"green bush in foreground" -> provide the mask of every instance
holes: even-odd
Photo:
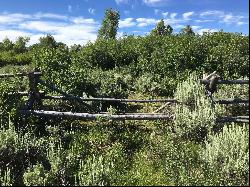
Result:
[[[217,134],[210,135],[208,139],[205,143],[205,150],[203,151],[203,155],[204,161],[208,162],[213,171],[220,175],[220,184],[225,185],[249,185],[249,129],[247,125],[239,126],[235,124],[231,124],[230,126],[224,126],[223,131]]]

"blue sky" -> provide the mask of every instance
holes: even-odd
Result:
[[[239,32],[245,35],[249,35],[249,0],[0,0],[0,41],[6,37],[14,40],[19,36],[26,36],[30,37],[30,44],[36,43],[40,37],[46,34],[52,34],[57,41],[63,42],[69,45],[78,44],[83,44],[96,39],[97,33],[103,19],[105,9],[112,8],[120,12],[120,18],[118,36],[119,37],[125,34],[144,35],[149,33],[155,26],[160,19],[164,19],[165,24],[169,24],[174,28],[174,32],[178,32],[187,25],[190,24],[195,32],[201,34],[205,31],[213,32],[222,29],[227,32]]]

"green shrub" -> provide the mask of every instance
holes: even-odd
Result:
[[[99,186],[110,185],[110,180],[109,176],[112,168],[113,167],[113,163],[106,163],[103,157],[101,156],[97,157],[97,159],[95,155],[93,155],[92,158],[89,158],[86,163],[82,162],[80,162],[80,166],[78,171],[76,175],[76,185],[85,186]]]
[[[185,135],[196,140],[203,139],[206,135],[212,128],[215,124],[216,118],[224,111],[222,106],[216,104],[213,106],[210,99],[205,96],[205,91],[202,85],[198,83],[198,79],[195,74],[191,74],[189,78],[185,81],[179,84],[178,84],[176,93],[175,94],[175,98],[182,103],[176,107],[175,115],[175,119],[174,121],[176,129],[176,133],[182,136]]]
[[[44,170],[44,168],[42,164],[36,164],[38,165],[34,165],[32,168],[28,168],[25,172],[23,176],[24,184],[27,186],[46,186],[47,180],[49,173]]]
[[[249,185],[249,129],[247,125],[239,126],[236,124],[232,124],[229,126],[224,126],[223,131],[217,134],[211,135],[208,138],[205,143],[205,148],[203,154],[204,161],[208,162],[213,171],[216,171],[220,176],[220,180],[221,185]]]

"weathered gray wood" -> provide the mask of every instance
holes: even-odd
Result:
[[[36,74],[36,71],[33,71],[28,73],[29,83],[29,98],[26,105],[27,107],[27,109],[33,109],[34,102],[35,103],[37,103],[39,108],[42,106],[42,102],[40,93],[38,88],[38,84],[39,76],[42,74]]]
[[[168,102],[166,103],[152,113],[157,113],[162,110],[167,106],[170,106],[168,105],[173,103]],[[177,103],[177,102],[176,101],[176,103]]]
[[[21,114],[30,115],[40,116],[51,117],[60,117],[72,119],[87,119],[94,120],[100,118],[104,118],[112,120],[155,120],[159,119],[164,120],[172,120],[173,118],[173,116],[165,115],[147,114],[148,115],[130,114],[115,115],[105,114],[98,114],[82,113],[62,112],[52,111],[32,110],[21,110],[19,111]]]
[[[242,103],[246,104],[249,103],[249,100],[245,99],[234,98],[232,99],[215,99],[214,102],[218,104],[238,104]]]
[[[27,91],[23,92],[11,92],[7,94],[10,95],[14,95],[27,96],[29,95],[29,92],[25,92]],[[43,91],[38,92],[42,95],[43,95],[46,93]]]
[[[67,100],[75,100],[82,101],[82,99],[80,97],[74,96],[71,95],[65,92],[64,92],[53,85],[49,84],[44,81],[40,79],[39,78],[39,83],[45,86],[50,89],[50,90],[55,91],[63,95],[66,101]]]
[[[30,74],[26,72],[23,73],[9,74],[0,74],[0,78],[4,78],[15,77],[20,77],[27,76]],[[43,73],[39,72],[34,72],[35,75],[40,75]]]
[[[124,99],[108,98],[89,98],[77,97],[79,98],[83,101],[102,101],[119,102],[130,102],[141,103],[145,103],[162,102],[168,102],[177,103],[177,100],[173,99],[160,99],[144,100],[140,100],[128,99]],[[57,96],[44,96],[43,99],[51,99],[66,100],[70,99],[72,100],[77,99],[73,97]]]
[[[39,78],[38,82],[43,85],[47,87],[53,91],[55,91],[63,95],[65,99],[66,100],[70,101],[74,100],[77,101],[88,108],[91,111],[96,111],[96,109],[91,106],[83,101],[81,98],[82,97],[74,96],[73,96],[65,92],[64,92],[53,85],[49,84],[44,81],[40,79]]]
[[[234,117],[222,117],[217,119],[216,122],[219,123],[232,122],[236,122],[249,123],[249,116],[236,116]]]
[[[215,71],[214,72],[202,78],[205,80],[208,80],[209,79],[218,72]]]
[[[120,112],[122,113],[117,113],[117,115],[167,115],[163,113],[138,113],[140,112],[136,113],[124,113]],[[99,114],[111,114],[108,112],[99,112]]]
[[[249,80],[218,80],[217,84],[249,84]],[[207,80],[201,79],[200,80],[199,79],[200,83],[205,84],[207,84],[211,81]]]

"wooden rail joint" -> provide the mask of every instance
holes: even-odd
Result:
[[[42,96],[39,91],[38,86],[39,81],[41,74],[41,73],[36,71],[36,68],[35,70],[30,72],[27,74],[29,79],[29,98],[27,104],[27,109],[33,109],[33,105],[36,103],[38,104],[38,108],[40,108],[42,105]]]

